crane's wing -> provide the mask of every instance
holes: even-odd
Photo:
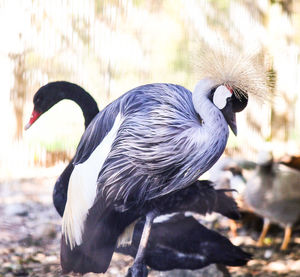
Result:
[[[123,120],[112,146],[98,177],[98,185],[97,198],[104,205],[114,204],[124,210],[134,204],[139,204],[148,200],[153,199],[188,186],[192,183],[216,161],[215,157],[207,159],[207,155],[209,140],[206,134],[201,133],[201,120],[195,111],[192,102],[192,93],[181,86],[166,84],[155,84],[140,87],[132,91],[125,97],[121,99],[119,108]],[[101,129],[101,125],[95,128]]]
[[[220,152],[211,142],[209,134],[203,132],[201,126],[201,119],[194,109],[191,92],[180,86],[169,84],[153,84],[139,87],[130,91],[112,103],[99,113],[90,124],[80,142],[74,160],[74,168],[70,179],[66,209],[70,209],[73,218],[68,225],[67,215],[63,227],[79,225],[78,231],[70,232],[78,244],[81,240],[80,235],[84,220],[89,209],[97,202],[101,211],[112,204],[119,210],[125,210],[134,205],[138,205],[150,200],[184,188],[196,181],[200,175],[210,168],[219,157],[213,152]],[[81,224],[75,224],[71,222],[81,222]],[[76,202],[81,199],[80,205]]]

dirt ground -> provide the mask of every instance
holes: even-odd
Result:
[[[0,277],[23,276],[61,276],[59,261],[60,227],[61,221],[52,204],[52,192],[55,181],[59,172],[62,172],[62,168],[54,168],[35,175],[35,177],[0,182],[0,211],[1,215],[0,226]],[[237,237],[231,239],[234,244],[241,245],[243,249],[253,254],[253,258],[245,267],[228,267],[232,277],[271,276],[300,276],[300,230],[294,230],[292,242],[286,252],[279,251],[283,230],[275,227],[266,240],[267,246],[260,248],[255,247],[255,243],[258,233],[254,228],[239,228]],[[124,276],[132,262],[132,258],[119,254],[115,254],[112,263],[105,275],[88,274],[84,277],[101,276],[113,277]],[[214,227],[230,238],[228,231],[228,221],[224,219]],[[150,271],[149,277],[154,276],[154,273]]]

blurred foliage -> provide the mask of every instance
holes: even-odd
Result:
[[[6,38],[0,46],[0,68],[4,80],[2,93],[0,97],[2,118],[7,117],[4,126],[8,131],[2,145],[7,145],[16,138],[28,145],[42,144],[44,148],[64,148],[72,152],[83,130],[80,112],[71,105],[64,120],[58,113],[52,112],[48,119],[42,118],[36,128],[27,132],[22,140],[24,121],[28,121],[32,107],[32,96],[38,88],[48,82],[56,80],[66,80],[79,84],[93,95],[101,108],[128,90],[141,84],[155,82],[170,82],[180,84],[192,90],[198,78],[196,65],[200,63],[198,56],[199,50],[216,51],[221,43],[242,53],[251,50],[268,70],[269,82],[276,83],[273,90],[275,96],[280,96],[280,101],[269,104],[262,108],[252,102],[246,113],[238,115],[239,137],[237,141],[230,138],[229,146],[240,151],[244,156],[253,153],[263,146],[266,140],[271,140],[275,149],[287,150],[290,140],[294,143],[300,128],[300,118],[298,93],[299,89],[299,21],[300,1],[280,1],[258,0],[253,1],[223,0],[196,1],[146,0],[131,0],[43,1],[39,0],[9,1],[0,0],[0,25],[9,27],[1,29],[0,36]],[[18,62],[12,57],[23,56],[22,68],[23,72],[17,77]],[[9,147],[1,147],[0,153],[4,157],[9,156]],[[55,122],[68,127],[58,130]],[[72,144],[58,142],[67,141],[72,133]],[[293,150],[300,151],[298,146]]]

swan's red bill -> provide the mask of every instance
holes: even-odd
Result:
[[[34,110],[33,111],[30,118],[29,122],[25,125],[24,129],[26,130],[38,119],[41,114],[41,112],[36,112],[38,111]]]

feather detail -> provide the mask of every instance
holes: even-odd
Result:
[[[233,89],[233,92],[237,98],[244,96],[244,97],[248,97],[248,95],[254,96],[260,100],[270,100],[270,96],[268,92],[270,84],[267,83],[267,74],[262,65],[258,61],[257,55],[251,54],[242,54],[235,50],[220,46],[218,50],[214,50],[210,49],[201,51],[199,57],[199,64],[196,65],[196,69],[197,77],[208,78],[214,81],[216,86],[222,85],[226,85]]]

